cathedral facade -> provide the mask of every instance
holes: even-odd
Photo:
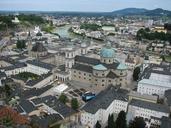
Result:
[[[76,56],[74,60],[74,64],[71,69],[71,79],[77,81],[79,81],[85,83],[90,84],[92,88],[99,89],[101,89],[100,90],[105,88],[112,84],[112,85],[117,86],[117,85],[122,87],[125,88],[127,84],[127,67],[125,64],[121,63],[115,59],[115,50],[112,48],[110,43],[108,43],[100,52],[100,59],[91,58],[83,56]]]

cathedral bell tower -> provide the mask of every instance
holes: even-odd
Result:
[[[28,56],[31,57],[32,44],[32,40],[31,36],[30,31],[29,31],[27,39],[28,42],[27,43]]]

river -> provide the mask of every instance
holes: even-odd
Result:
[[[79,35],[77,35],[73,33],[69,32],[69,28],[70,29],[72,25],[63,25],[65,26],[60,26],[55,29],[54,32],[60,35],[61,38],[71,38],[72,39],[77,38],[82,39],[83,37]]]
[[[74,34],[68,31],[71,27],[73,25],[63,25],[65,26],[60,26],[55,29],[54,32],[60,35],[61,38],[68,38],[72,39],[77,38],[83,40],[82,36]],[[108,31],[114,31],[114,27],[108,26],[103,26],[102,28],[105,32],[105,30]],[[92,39],[93,41],[94,42],[96,42],[100,43],[103,41],[100,41]],[[84,40],[86,41],[90,41],[91,39],[89,38],[85,38]]]

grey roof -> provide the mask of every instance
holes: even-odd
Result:
[[[111,64],[107,64],[103,63],[102,64],[109,69],[117,69],[117,68],[119,64],[120,63],[115,63],[115,62]]]
[[[85,72],[92,73],[93,69],[92,66],[85,65],[81,64],[76,64],[71,68]]]
[[[36,60],[28,60],[27,63],[33,65],[41,67],[47,69],[51,70],[55,68],[56,66],[51,64],[45,63],[35,59]]]
[[[151,75],[151,73],[161,74],[166,75],[171,75],[171,64],[170,63],[167,65],[161,64],[159,65],[155,64],[151,64],[146,68],[145,69],[140,76],[140,79],[147,78],[145,79],[149,79]],[[156,68],[159,68],[164,70],[156,70]]]
[[[139,107],[148,109],[156,111],[161,112],[169,113],[170,112],[169,107],[164,105],[150,102],[139,100],[133,99],[130,103],[130,105]]]
[[[49,95],[44,97],[38,98],[36,98],[31,100],[36,106],[43,103],[48,100],[53,100],[54,96]]]
[[[5,72],[1,72],[0,70],[0,78],[6,77],[6,76]]]
[[[38,104],[44,103],[48,106],[52,108],[63,116],[64,118],[69,116],[75,113],[77,111],[75,111],[71,108],[59,101],[55,96],[49,96],[51,95],[40,98],[33,99],[32,102],[36,105],[40,105]]]
[[[1,56],[0,61],[4,61],[10,63],[11,64],[15,64],[16,62],[16,61],[8,56]]]
[[[19,68],[22,68],[28,66],[24,63],[15,63],[17,64],[6,67],[3,68],[5,71],[12,70]]]
[[[171,119],[168,117],[162,117],[161,122],[161,124],[160,128],[171,128]]]
[[[111,86],[108,87],[108,88],[102,91],[93,99],[86,104],[82,109],[83,110],[90,113],[94,114],[100,109],[107,109],[111,103],[115,100],[119,100],[126,101],[128,100],[128,95],[127,97],[128,91],[123,89],[119,89],[115,87]]]
[[[36,108],[30,101],[26,100],[21,100],[20,104],[19,105],[27,114],[35,110],[36,110]]]
[[[157,102],[158,96],[154,95],[142,94],[138,92],[134,91],[130,91],[129,95],[128,93],[129,96],[138,98],[144,100],[144,99],[147,100],[153,101]]]
[[[107,78],[111,78],[112,79],[117,78],[117,75],[111,71],[107,74]]]
[[[170,90],[166,90],[164,96],[166,97],[166,101],[169,106],[171,106],[171,88]]]
[[[24,111],[19,104],[16,108],[17,112],[22,113],[24,113]]]
[[[58,114],[53,114],[49,115],[46,115],[39,117],[35,115],[30,117],[32,121],[39,125],[41,128],[48,128],[48,125],[51,124],[52,124],[61,120],[62,120],[61,116]]]
[[[76,62],[84,63],[94,65],[96,65],[100,63],[100,60],[93,58],[91,58],[83,56],[76,56],[75,59]]]
[[[50,89],[50,88],[54,87],[51,85],[47,85],[47,86],[40,88],[34,88],[22,91],[20,94],[17,94],[21,97],[19,98],[25,98],[23,99],[30,98],[35,96],[39,96]]]
[[[32,47],[32,51],[37,52],[44,52],[48,50],[43,46],[43,44],[39,42],[38,42]]]
[[[115,62],[111,64],[101,63],[99,59],[92,58],[83,56],[76,56],[75,59],[75,63],[81,63],[82,64],[95,66],[96,65],[101,64],[107,68],[110,69],[116,69],[118,67],[119,63],[115,63]]]

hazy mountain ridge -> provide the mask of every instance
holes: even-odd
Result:
[[[124,9],[115,11],[112,12],[113,15],[138,15],[153,16],[171,16],[171,11],[166,10],[159,8],[153,10],[149,10],[142,8],[128,8]]]
[[[110,16],[108,17],[115,16],[132,16],[136,15],[143,16],[166,16],[171,17],[171,11],[167,10],[166,10],[159,8],[152,10],[148,10],[144,8],[126,8],[124,9],[118,10],[111,12],[68,12],[52,11],[0,11],[1,14],[15,14],[15,12],[27,14],[44,14],[60,16]]]
[[[126,8],[124,9],[111,12],[114,14],[121,15],[127,15],[134,14],[143,13],[149,10],[142,8]]]

